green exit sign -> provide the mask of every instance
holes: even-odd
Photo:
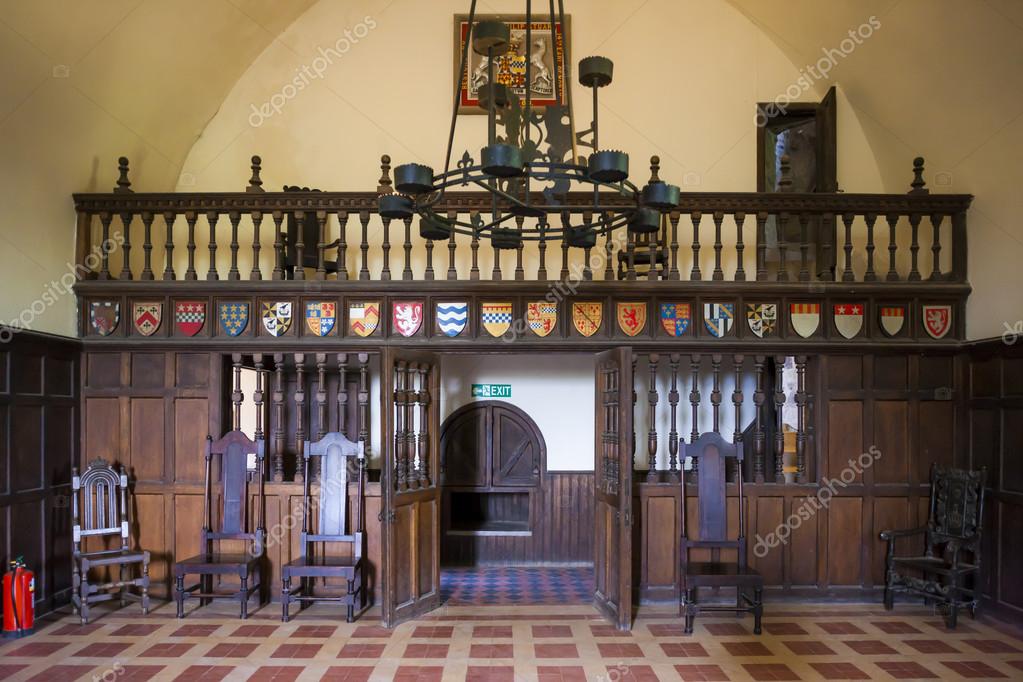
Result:
[[[471,384],[471,395],[475,398],[511,398],[511,384]]]

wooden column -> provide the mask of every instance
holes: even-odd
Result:
[[[699,426],[699,407],[701,399],[701,395],[699,389],[699,375],[701,360],[700,354],[690,354],[690,366],[691,388],[689,395],[689,399],[691,407],[691,424],[690,443],[694,443],[698,440],[700,435]],[[690,471],[692,479],[695,482],[698,472],[698,458],[694,458],[691,463],[691,467]],[[684,461],[682,465],[684,468]]]
[[[275,353],[273,357],[274,363],[274,387],[272,395],[272,405],[274,413],[273,444],[271,463],[273,480],[277,482],[283,481],[283,456],[286,445],[286,440],[284,370],[284,353]]]
[[[753,467],[754,479],[756,483],[763,483],[765,479],[766,437],[765,426],[766,422],[764,413],[766,401],[765,386],[765,365],[766,357],[758,354],[754,359],[754,367],[756,386],[754,393],[755,419],[753,450]]]
[[[679,401],[679,393],[677,385],[680,360],[680,354],[672,353],[669,357],[669,364],[671,375],[671,381],[669,393],[670,415],[671,425],[669,435],[669,479],[677,482],[679,474],[678,452],[679,448],[679,434],[677,428],[677,409]]]
[[[774,400],[776,411],[775,453],[775,483],[784,483],[784,443],[783,420],[783,409],[785,401],[785,396],[783,388],[783,372],[785,361],[785,356],[775,356],[775,383]]]
[[[649,378],[648,395],[648,421],[649,425],[647,446],[648,450],[648,457],[647,462],[648,466],[647,477],[647,482],[655,482],[657,478],[656,455],[658,447],[658,436],[656,428],[656,410],[659,398],[656,384],[659,359],[659,354],[649,354],[648,359]]]
[[[797,468],[797,482],[806,483],[806,447],[807,441],[806,418],[807,398],[805,380],[807,356],[801,355],[796,357],[795,361],[797,373],[797,391],[795,397],[797,408],[796,464]]]
[[[296,368],[296,385],[295,398],[296,420],[296,431],[295,435],[296,451],[300,455],[304,455],[304,442],[307,436],[307,428],[305,420],[305,405],[306,401],[305,384],[305,354],[297,353],[293,355]],[[295,481],[304,481],[303,466],[296,466]]]

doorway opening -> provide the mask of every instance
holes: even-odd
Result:
[[[592,604],[593,595],[593,471],[559,471],[549,469],[547,440],[537,423],[524,408],[506,400],[479,400],[457,407],[442,423],[440,439],[441,527],[441,601],[449,605],[513,605]],[[592,446],[580,436],[579,447],[590,453]],[[528,403],[533,410],[543,405]]]

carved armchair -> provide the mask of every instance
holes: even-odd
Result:
[[[306,441],[304,449],[304,516],[298,557],[282,567],[282,621],[289,622],[289,605],[296,600],[301,605],[307,602],[327,601],[344,604],[347,608],[346,622],[353,622],[357,605],[362,609],[366,602],[366,580],[364,558],[364,468],[365,460],[361,443],[353,443],[340,433],[332,432],[315,442]],[[313,507],[310,486],[310,461],[314,456],[321,460],[316,533],[312,532],[311,519]],[[325,580],[333,578],[347,580],[347,590],[341,597],[313,593],[313,583],[317,578]],[[358,480],[357,492],[352,508],[357,518],[348,521],[349,464],[353,459]],[[341,556],[327,547],[336,544],[348,544],[351,553]],[[292,589],[292,581],[296,577],[299,582],[297,589]],[[352,531],[345,532],[349,523]]]
[[[679,613],[685,618],[685,633],[692,634],[694,617],[702,611],[712,612],[752,613],[754,617],[754,634],[761,634],[763,578],[756,570],[747,566],[742,472],[743,443],[734,444],[727,441],[718,433],[710,432],[703,434],[691,444],[682,443],[681,458],[690,457],[697,463],[698,513],[698,537],[689,538],[686,520],[686,489],[684,477],[682,484],[682,535],[680,544],[682,589]],[[727,503],[726,486],[729,460],[735,461],[738,507],[738,530],[736,539],[728,540]],[[736,606],[698,606],[697,601],[697,587],[727,587],[736,589]],[[710,550],[711,561],[694,562],[689,560],[690,549]],[[736,552],[736,561],[721,560],[721,550]]]
[[[884,603],[886,609],[893,609],[896,591],[923,597],[925,601],[932,600],[948,609],[947,627],[955,629],[959,609],[965,605],[975,617],[981,558],[980,549],[986,470],[970,471],[932,466],[929,514],[926,526],[910,529],[881,531],[880,538],[888,542],[886,560],[886,580]],[[900,539],[923,535],[923,555],[896,556],[896,542]],[[970,586],[965,585],[968,578],[974,580]]]
[[[128,500],[128,478],[123,466],[117,471],[104,459],[95,459],[80,476],[77,467],[72,469],[73,561],[73,582],[72,603],[83,625],[88,622],[91,604],[119,597],[122,608],[129,599],[141,601],[143,614],[147,614],[149,606],[148,588],[150,552],[140,549],[131,549],[129,545]],[[120,547],[83,552],[82,544],[88,537],[120,536]],[[90,582],[90,569],[118,566],[118,579],[100,583]],[[129,577],[129,568],[135,564],[140,565],[140,576]],[[129,587],[141,587],[141,595],[128,592]]]

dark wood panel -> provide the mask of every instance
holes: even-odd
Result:
[[[911,453],[909,445],[908,403],[904,401],[884,401],[875,401],[873,414],[874,434],[873,442],[882,454],[872,467],[874,483],[908,483],[909,463]]]
[[[832,356],[828,358],[827,386],[832,389],[858,389],[863,387],[862,356]]]
[[[862,582],[861,561],[862,513],[863,499],[853,497],[839,497],[832,499],[828,514],[828,542],[827,549],[828,583],[833,586],[840,585],[858,585]]]
[[[131,398],[130,437],[130,450],[126,458],[133,476],[136,480],[157,481],[164,481],[165,446],[165,400],[161,398]]]
[[[44,408],[38,404],[15,404],[11,406],[11,436],[13,463],[11,474],[13,488],[18,491],[38,490],[43,486],[44,443]]]
[[[863,432],[863,402],[858,400],[848,400],[832,401],[828,405],[828,418],[827,477],[838,478],[843,470],[849,468],[848,462],[857,458],[865,450],[862,446]],[[862,478],[862,474],[855,471],[853,480],[859,482]]]
[[[919,417],[916,429],[920,439],[916,475],[917,482],[929,482],[931,465],[953,466],[955,442],[955,427],[956,405],[950,401],[921,401],[919,405]]]

